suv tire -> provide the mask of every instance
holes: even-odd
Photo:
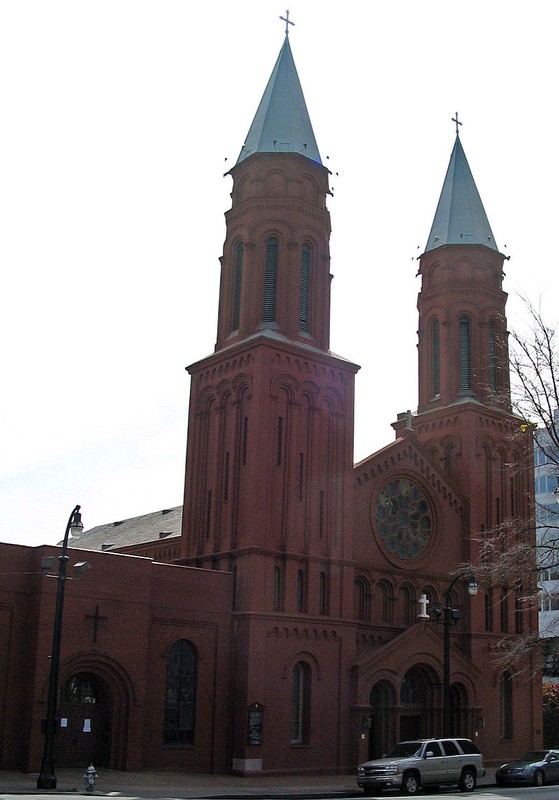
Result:
[[[472,768],[467,768],[463,770],[460,780],[460,790],[463,792],[470,792],[474,791],[476,787],[477,777],[476,773]]]
[[[418,774],[413,772],[408,772],[403,774],[402,785],[403,789],[406,795],[417,795],[421,788]]]

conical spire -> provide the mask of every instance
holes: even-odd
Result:
[[[445,244],[481,244],[498,251],[483,205],[458,135],[457,135],[435,216],[426,247],[425,253]]]
[[[239,163],[255,153],[286,152],[299,153],[320,164],[321,160],[287,35],[285,39],[272,73],[240,154],[237,161]]]

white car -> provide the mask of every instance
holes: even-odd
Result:
[[[382,758],[365,762],[357,768],[357,782],[367,795],[384,790],[402,790],[408,795],[415,795],[424,787],[433,787],[452,784],[458,785],[461,791],[468,792],[476,788],[478,778],[485,775],[481,753],[471,740],[463,738],[452,738],[448,737],[406,741],[398,743],[389,754]]]

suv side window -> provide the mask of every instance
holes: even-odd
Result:
[[[445,753],[448,756],[460,755],[460,752],[454,741],[450,740],[444,740],[442,743]]]
[[[465,739],[457,739],[458,743],[465,754],[480,754],[480,751],[472,741]]]
[[[439,742],[431,741],[426,744],[425,753],[432,752],[434,757],[441,757],[443,754]]]

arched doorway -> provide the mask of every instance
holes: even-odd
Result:
[[[400,688],[400,713],[399,740],[404,740],[420,738],[433,734],[436,729],[437,717],[439,710],[435,705],[436,689],[441,686],[436,675],[430,667],[423,665],[417,665],[406,672]]]
[[[61,688],[59,710],[60,721],[56,737],[56,764],[62,767],[87,767],[90,763],[97,767],[110,767],[113,699],[108,684],[100,677],[90,672],[79,672],[67,679]]]
[[[396,701],[394,688],[388,681],[382,680],[373,686],[370,695],[371,712],[369,734],[369,758],[377,758],[388,752],[394,744],[394,714]]]

